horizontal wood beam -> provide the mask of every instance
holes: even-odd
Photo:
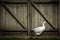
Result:
[[[9,14],[20,24],[23,29],[26,29],[21,23],[11,12],[6,6],[6,5],[2,3],[2,5]]]
[[[28,32],[28,30],[1,30],[1,32]],[[57,30],[46,30],[43,32],[57,32]],[[35,31],[31,30],[29,31],[33,32]]]
[[[34,2],[32,3],[39,4],[58,4],[60,2],[56,1],[51,1],[49,2]]]
[[[53,26],[44,16],[38,9],[34,4],[34,3],[31,2],[31,4],[35,9],[43,18],[55,31],[55,28]]]
[[[5,1],[1,1],[0,3],[11,4],[26,4],[29,3],[25,1],[19,2],[13,2]],[[39,4],[58,4],[60,2],[58,1],[51,1],[49,2],[34,2],[32,3]]]
[[[26,4],[28,2],[11,2],[5,1],[1,1],[0,3],[11,4]]]

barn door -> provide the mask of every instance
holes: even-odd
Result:
[[[29,37],[27,36],[32,37],[32,36],[35,37],[36,36],[35,32],[32,30],[33,28],[38,27],[42,25],[43,21],[46,21],[47,22],[45,26],[46,26],[46,28],[44,32],[44,34],[41,34],[45,36],[45,33],[47,35],[51,35],[55,34],[54,37],[57,33],[57,15],[58,11],[57,13],[58,6],[57,5],[57,1],[53,2],[55,1],[50,2],[48,1],[49,2],[44,1],[46,2],[37,1],[33,1],[27,0],[29,1],[21,1],[15,2],[17,1],[13,2],[15,1],[10,2],[8,1],[9,2],[5,1],[7,2],[3,1],[1,3],[2,7],[3,7],[2,12],[2,16],[1,20],[2,18],[1,22],[2,20],[1,24],[1,28],[2,32],[4,32],[3,36],[4,34],[9,35],[7,34],[12,32],[13,33],[16,35],[19,35],[21,37],[27,37],[25,36]],[[18,34],[16,34],[14,33],[18,32]],[[6,31],[7,33],[5,33]],[[12,34],[12,35],[13,35],[14,34]]]
[[[46,28],[44,32],[43,34],[42,32],[42,36],[47,36],[45,37],[50,36],[56,36],[57,34],[57,18],[58,10],[57,12],[58,6],[55,1],[55,3],[53,2],[43,2],[39,1],[41,2],[37,1],[33,1],[32,3],[31,1],[31,7],[32,15],[31,13],[32,16],[31,21],[32,19],[32,23],[31,26],[32,24],[31,29],[32,29],[36,27],[36,28],[42,26],[42,24],[45,20],[47,23],[45,24]],[[37,35],[34,33],[30,33],[33,34],[34,37]],[[39,36],[38,35],[38,37],[39,37]]]
[[[4,36],[5,34],[8,35],[14,35],[15,33],[15,35],[18,35],[22,37],[25,36],[23,37],[27,36],[27,6],[26,2],[20,2],[22,3],[15,2],[17,3],[13,2],[12,4],[12,1],[10,5],[10,2],[4,2],[6,3],[3,2],[1,3],[2,7],[2,20],[0,21],[2,21],[1,25],[1,29],[3,33]],[[9,34],[10,33],[14,33],[14,34]],[[16,34],[16,31],[17,33],[19,34]],[[8,33],[5,33],[6,32]]]

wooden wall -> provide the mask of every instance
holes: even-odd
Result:
[[[46,18],[57,30],[57,5],[53,4],[55,5],[51,4],[35,4],[39,10]],[[27,28],[27,4],[8,4],[6,5],[16,18]],[[2,14],[1,19],[1,29],[3,29],[6,30],[4,29],[9,30],[22,30],[20,29],[24,30],[22,28],[15,20],[3,7],[1,13]],[[31,6],[32,17],[31,21],[32,19],[32,28],[37,27],[41,25],[42,25],[43,21],[44,21],[43,16],[42,18],[40,14],[39,16],[39,13]],[[51,30],[52,29],[48,23],[46,23],[46,30]],[[2,1],[3,1],[4,0],[2,0]]]
[[[59,0],[58,11],[58,32],[60,38],[60,0]]]
[[[6,5],[16,18],[22,23],[23,23],[23,24],[27,29],[27,8],[26,4],[17,4],[19,5],[13,4],[12,5],[10,4],[8,5]],[[3,13],[2,17],[3,15],[2,24],[2,28],[5,29],[5,28],[10,30],[11,29],[12,30],[17,29],[18,30],[23,29],[21,27],[10,14],[3,8],[3,12],[1,13]]]
[[[55,5],[51,4],[38,4],[40,5],[36,4],[35,4],[39,10],[50,23],[56,28],[57,28],[57,5],[53,4]],[[41,15],[39,15],[39,14],[32,6],[32,27],[37,27],[41,25],[42,25],[43,21],[45,21]],[[52,29],[48,23],[46,23],[46,30],[48,30]]]

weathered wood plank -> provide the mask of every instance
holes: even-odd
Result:
[[[36,10],[37,12],[38,10],[38,12],[44,19],[53,29],[55,29],[49,21],[45,18],[41,12],[37,9],[35,4],[31,3],[32,5]]]
[[[9,14],[21,25],[25,30],[25,28],[19,21],[12,13],[8,10],[4,4],[1,5],[9,12]]]

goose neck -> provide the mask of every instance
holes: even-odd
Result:
[[[45,27],[45,24],[43,24],[43,27]]]

